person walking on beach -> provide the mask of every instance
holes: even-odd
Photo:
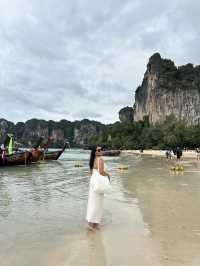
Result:
[[[96,193],[93,189],[93,184],[96,170],[97,171],[110,180],[110,174],[105,171],[104,166],[104,161],[102,157],[102,150],[100,146],[97,146],[92,149],[90,157],[89,165],[91,173],[90,183],[89,188],[89,194],[88,199],[87,212],[86,219],[88,223],[88,229],[94,232],[96,228],[97,228],[101,221],[103,212],[103,204],[104,194]]]
[[[200,147],[197,147],[196,150],[197,160],[200,160]]]
[[[182,151],[180,147],[177,147],[176,152],[177,160],[179,163],[182,156]]]
[[[176,155],[176,148],[173,148],[172,150],[173,154],[172,158],[175,160],[177,156]]]
[[[167,148],[165,154],[167,160],[171,160],[172,158],[172,156],[171,149]]]

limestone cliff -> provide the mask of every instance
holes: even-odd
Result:
[[[22,144],[22,146],[31,147],[34,145],[41,136],[47,137],[51,137],[55,140],[51,145],[51,147],[61,147],[66,139],[70,142],[71,146],[81,146],[88,145],[91,137],[99,136],[104,128],[105,126],[98,122],[85,119],[81,121],[77,121],[73,122],[69,121],[63,119],[63,120],[57,122],[52,120],[48,121],[36,119],[32,119],[25,122],[18,122],[15,126],[15,124],[4,119],[0,119],[0,144],[3,143],[5,137],[7,133],[13,133],[16,141]]]
[[[200,66],[194,67],[191,63],[184,66],[176,67],[173,61],[166,59],[162,59],[159,53],[155,53],[149,60],[142,84],[142,85],[138,87],[135,94],[134,115],[134,121],[142,120],[144,116],[148,116],[150,124],[155,125],[156,122],[161,123],[165,121],[168,116],[173,115],[176,119],[185,121],[188,126],[200,124]]]
[[[131,107],[127,107],[129,106],[122,108],[119,112],[119,120],[124,123],[132,123],[133,121],[133,108]]]
[[[0,144],[4,142],[5,138],[7,133],[12,133],[14,130],[14,125],[15,127],[14,123],[11,122],[4,119],[0,119]]]
[[[106,126],[96,121],[92,121],[85,119],[79,122],[75,122],[74,131],[74,137],[73,141],[75,144],[76,145],[84,146],[89,144],[89,140],[93,137],[98,136],[100,136],[103,131],[103,130],[105,127]]]

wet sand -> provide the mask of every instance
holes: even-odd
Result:
[[[88,182],[86,168],[73,170],[72,179],[65,180],[66,174],[59,178],[60,167],[65,167],[65,164],[54,164],[57,168],[57,182],[52,178],[50,183],[50,178],[44,170],[45,164],[40,167],[45,174],[48,187],[44,192],[48,194],[51,190],[51,195],[43,200],[34,199],[28,207],[33,209],[28,213],[27,206],[28,198],[24,203],[20,200],[25,209],[23,218],[16,218],[18,211],[11,208],[9,213],[0,219],[0,241],[4,231],[4,242],[1,242],[0,255],[3,266],[31,266],[35,265],[40,266],[85,266],[134,266],[159,265],[180,266],[200,266],[200,216],[199,212],[200,206],[200,164],[187,159],[183,159],[184,171],[176,172],[169,170],[171,163],[162,158],[140,157],[133,155],[123,155],[119,158],[110,159],[106,162],[112,173],[112,192],[105,196],[105,208],[101,229],[94,233],[86,230],[85,214],[87,202]],[[34,183],[34,196],[42,197],[43,179],[40,174],[40,180]],[[130,167],[125,171],[118,170],[118,164],[125,164]],[[23,188],[22,192],[26,191],[30,181]],[[8,202],[4,206],[4,210],[8,210]],[[11,191],[9,185],[6,191]]]
[[[173,266],[184,265],[193,266],[200,265],[200,217],[199,213],[200,201],[200,165],[193,165],[186,161],[183,162],[188,169],[185,173],[176,173],[168,171],[168,164],[164,161],[156,161],[152,159],[142,159],[134,173],[130,173],[128,177],[122,173],[122,184],[126,202],[108,195],[105,201],[105,219],[101,229],[95,233],[89,232],[83,232],[65,237],[61,248],[59,248],[46,257],[46,265],[76,265],[101,266],[105,265],[126,266],[138,265],[142,266],[149,265],[155,266],[160,265],[168,265]]]

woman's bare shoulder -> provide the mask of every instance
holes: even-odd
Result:
[[[99,161],[102,163],[104,163],[104,159],[101,157],[100,156]]]

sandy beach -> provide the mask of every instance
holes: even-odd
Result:
[[[154,157],[165,157],[165,150],[154,150],[148,149],[150,150],[144,150],[142,154],[140,151],[141,150],[123,150],[122,153],[127,154],[145,155],[148,155]],[[183,155],[182,158],[187,158],[196,159],[196,152],[193,150],[189,150],[187,151],[183,151]]]

